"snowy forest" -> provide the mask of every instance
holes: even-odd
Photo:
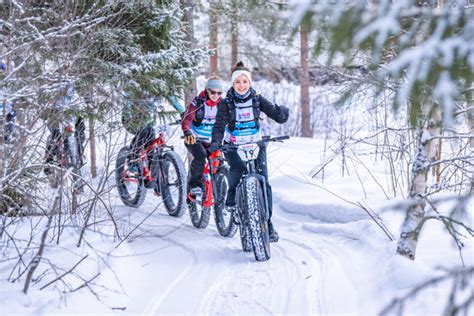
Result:
[[[352,0],[348,1],[274,0],[100,0],[0,0],[0,222],[0,315],[96,314],[101,315],[207,314],[388,315],[474,315],[474,3],[469,0]],[[222,237],[215,203],[209,225],[196,225],[186,203],[179,203],[172,212],[164,189],[140,187],[139,205],[124,202],[119,179],[123,152],[135,135],[124,124],[124,109],[128,102],[152,99],[157,105],[155,129],[174,163],[179,159],[177,195],[183,198],[190,161],[178,122],[185,107],[198,95],[211,75],[219,75],[225,84],[224,94],[231,86],[231,67],[242,60],[252,73],[252,87],[270,102],[290,108],[288,122],[280,124],[262,114],[273,136],[289,136],[288,141],[268,143],[268,177],[273,191],[273,219],[281,240],[271,244],[271,257],[262,263],[243,249],[239,235]],[[50,157],[53,146],[57,161]]]

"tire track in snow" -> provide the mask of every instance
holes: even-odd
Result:
[[[298,306],[305,304],[309,307],[303,311],[306,313],[319,315],[324,314],[324,301],[321,295],[322,291],[322,278],[324,275],[326,265],[319,254],[315,250],[315,249],[308,246],[308,240],[302,240],[294,236],[291,238],[282,238],[281,240],[290,244],[292,244],[292,247],[283,247],[279,245],[278,247],[282,249],[283,255],[293,261],[293,265],[297,266],[300,264],[307,266],[307,271],[304,275],[299,268],[298,270],[300,274],[297,282],[293,283],[290,289],[290,306],[294,305]],[[290,255],[286,249],[287,248],[291,249],[291,253],[295,251],[294,247],[299,248],[299,252],[309,257],[308,259],[304,260],[299,257],[301,261],[298,262],[294,259],[295,255]],[[307,290],[300,290],[301,293],[298,294],[298,287],[300,287],[303,279]],[[304,299],[304,302],[300,302]]]
[[[356,240],[359,236],[357,232],[367,231],[369,229],[367,221],[356,221],[344,223],[319,223],[315,222],[303,214],[299,215],[285,212],[280,209],[279,216],[275,219],[285,224],[277,226],[283,228],[281,236],[293,236],[288,242],[297,242],[302,247],[306,247],[310,253],[314,255],[321,264],[319,271],[320,279],[318,283],[319,290],[317,295],[319,302],[319,310],[314,312],[318,314],[350,313],[358,310],[357,295],[357,279],[353,274],[358,272],[348,263],[353,260],[357,260],[352,247],[346,245],[346,240]],[[347,258],[348,261],[341,262],[340,258]]]
[[[159,313],[159,310],[164,301],[168,298],[170,294],[187,275],[190,274],[194,263],[198,261],[193,249],[185,245],[180,243],[169,237],[163,238],[170,243],[175,245],[185,250],[186,253],[191,255],[192,263],[188,264],[186,269],[179,273],[172,283],[168,285],[164,291],[160,291],[160,293],[155,296],[153,296],[149,304],[145,308],[143,312],[146,315],[155,315]]]
[[[239,236],[235,236],[238,248],[233,254],[234,258],[245,258],[245,263],[235,263],[231,278],[220,281],[218,291],[222,295],[215,295],[215,301],[207,303],[208,307],[204,310],[206,314],[232,313],[237,314],[271,314],[306,313],[318,310],[314,298],[311,294],[311,289],[317,289],[317,273],[312,272],[312,276],[308,278],[308,271],[317,270],[317,258],[310,254],[307,247],[301,247],[299,243],[289,241],[291,246],[284,245],[288,240],[283,240],[277,244],[272,244],[272,258],[267,262],[256,262],[252,253],[241,252]],[[289,254],[286,248],[292,249]]]
[[[215,296],[219,294],[219,286],[215,284],[212,280],[225,278],[219,278],[220,275],[232,274],[220,269],[213,269],[213,265],[212,258],[225,258],[226,247],[220,242],[210,242],[210,238],[205,235],[215,234],[215,231],[208,230],[199,230],[189,225],[190,226],[183,226],[180,230],[166,238],[169,242],[173,243],[183,249],[185,254],[190,254],[192,258],[192,262],[188,265],[186,270],[181,272],[171,284],[167,285],[166,290],[152,298],[152,303],[146,308],[146,314],[177,313],[188,312],[192,311],[199,314],[206,313],[210,305],[208,302],[215,300]],[[219,263],[219,267],[233,267],[229,262]],[[222,270],[216,274],[215,270]],[[178,301],[179,306],[175,306]]]

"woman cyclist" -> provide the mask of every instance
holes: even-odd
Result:
[[[236,64],[232,70],[231,82],[232,86],[227,93],[225,98],[219,103],[214,128],[212,134],[212,143],[209,149],[210,152],[216,151],[220,146],[227,128],[229,132],[226,136],[224,141],[227,143],[239,144],[258,141],[262,139],[260,124],[260,112],[264,112],[268,117],[279,123],[284,123],[288,120],[289,112],[289,108],[273,104],[255,91],[252,87],[252,81],[251,74],[241,61]],[[229,179],[229,187],[226,205],[228,209],[232,211],[236,204],[236,188],[245,170],[245,164],[241,159],[236,151],[225,153],[225,157],[230,166]],[[272,211],[272,194],[270,185],[268,181],[268,173],[266,159],[266,147],[261,147],[257,158],[258,172],[265,177],[266,182],[270,216],[268,223],[270,242],[277,242],[279,237],[271,221]]]
[[[202,191],[203,181],[202,176],[205,165],[208,147],[210,146],[212,134],[212,130],[215,122],[217,110],[217,106],[221,100],[221,96],[223,91],[223,83],[220,77],[211,75],[208,79],[204,90],[199,93],[187,107],[183,115],[181,124],[184,135],[184,140],[186,148],[193,157],[190,168],[190,172],[188,184],[189,192],[189,197],[196,200],[200,200],[202,196]],[[198,137],[200,142],[195,142]]]

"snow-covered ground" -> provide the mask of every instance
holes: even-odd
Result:
[[[392,241],[358,204],[375,211],[394,204],[394,200],[388,201],[379,186],[385,179],[385,166],[370,160],[370,156],[363,156],[372,173],[363,172],[343,177],[337,161],[327,166],[324,177],[312,178],[308,174],[320,163],[324,145],[317,139],[292,138],[284,143],[270,144],[268,154],[271,182],[274,194],[274,222],[281,240],[271,246],[272,258],[267,262],[256,262],[252,253],[241,252],[240,240],[237,235],[230,239],[219,236],[213,222],[204,230],[194,229],[187,213],[181,218],[172,218],[165,212],[160,199],[149,192],[144,204],[138,210],[123,206],[113,189],[110,199],[115,218],[120,219],[116,228],[122,236],[131,234],[123,243],[113,237],[112,224],[98,225],[86,234],[86,242],[77,248],[77,231],[73,230],[63,233],[61,245],[47,249],[45,256],[59,265],[71,267],[87,254],[86,259],[77,266],[77,274],[87,280],[99,274],[88,286],[77,290],[73,287],[84,282],[69,274],[65,278],[74,292],[62,295],[52,285],[40,291],[40,287],[51,281],[52,277],[38,272],[27,296],[22,294],[23,281],[15,283],[2,282],[0,293],[0,315],[40,315],[89,313],[98,315],[223,314],[253,315],[258,314],[375,315],[397,296],[404,295],[417,284],[440,273],[435,267],[461,265],[459,255],[448,234],[437,223],[427,224],[419,241],[417,257],[414,262],[395,255],[396,241]],[[449,286],[444,285],[422,293],[405,308],[409,315],[440,314],[448,295]],[[389,210],[380,213],[388,230],[396,237],[404,215],[402,211]],[[473,238],[465,239],[464,260],[467,265],[474,265]],[[0,266],[1,279],[5,280],[12,269]],[[372,175],[379,179],[379,185],[373,181]],[[470,215],[474,211],[471,202]]]

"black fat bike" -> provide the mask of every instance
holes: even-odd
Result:
[[[225,144],[221,148],[224,152],[237,151],[240,157],[246,163],[246,169],[236,189],[236,207],[232,215],[233,223],[236,223],[239,227],[241,242],[243,251],[249,252],[253,250],[256,261],[266,261],[271,257],[268,225],[269,213],[269,208],[266,189],[266,181],[264,177],[257,172],[257,159],[260,147],[265,145],[266,142],[274,142],[289,139],[289,136],[279,136],[262,140],[258,142],[248,143],[238,145],[230,144]]]

